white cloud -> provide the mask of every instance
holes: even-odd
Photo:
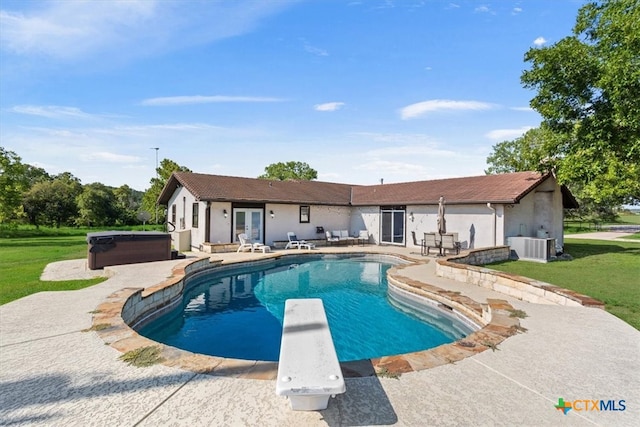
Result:
[[[143,161],[142,157],[128,155],[124,155],[107,152],[96,152],[79,156],[80,158],[86,161],[96,161],[114,163],[137,163]]]
[[[518,7],[514,7],[511,14],[516,15],[522,12],[523,10],[522,8]]]
[[[492,140],[499,141],[509,140],[517,138],[521,136],[529,130],[534,128],[531,126],[524,126],[518,129],[497,129],[489,132],[484,136]]]
[[[330,103],[316,104],[313,108],[317,111],[335,111],[341,108],[346,104],[342,102],[328,102]]]
[[[18,105],[11,108],[8,110],[14,113],[38,116],[49,118],[92,118],[93,116],[75,107],[53,106]]]
[[[144,100],[139,104],[149,106],[161,106],[184,105],[196,104],[215,103],[223,103],[242,102],[249,103],[272,102],[281,102],[285,101],[284,99],[271,97],[260,97],[238,96],[225,96],[221,95],[207,96],[196,95],[194,96],[182,96],[164,97],[150,98]]]
[[[485,110],[494,108],[494,105],[488,103],[476,101],[465,101],[443,100],[430,100],[408,105],[400,110],[401,118],[404,120],[421,116],[431,112],[446,111],[457,111],[474,110],[472,111]]]
[[[125,1],[67,1],[43,2],[24,12],[0,11],[0,43],[3,49],[13,54],[23,56],[41,56],[65,61],[88,57],[104,56],[105,52],[113,53],[119,60],[153,55],[182,47],[203,44],[253,31],[261,19],[282,10],[295,0],[285,0],[270,2],[252,0],[243,2],[229,1],[209,2],[205,8],[196,3],[179,0],[129,0]]]
[[[532,112],[536,111],[534,110],[530,107],[526,106],[528,107],[511,107],[510,109],[512,110],[526,112]]]
[[[418,164],[406,162],[397,162],[385,160],[374,160],[369,162],[360,164],[354,168],[357,170],[374,171],[380,173],[391,173],[397,175],[409,175],[414,176],[416,173],[423,174],[427,172],[426,167],[421,164]]]
[[[490,12],[489,6],[483,5],[475,8],[474,11],[478,13],[486,13]]]
[[[541,37],[536,38],[533,42],[534,45],[539,47],[547,43],[547,41],[544,37],[540,36]]]
[[[310,44],[305,43],[304,48],[307,52],[317,56],[329,56],[329,54],[327,50],[309,45]]]

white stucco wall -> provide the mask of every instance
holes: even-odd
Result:
[[[554,178],[550,176],[545,182],[540,185],[533,191],[526,195],[518,204],[510,205],[506,206],[506,219],[504,231],[505,238],[514,236],[537,237],[537,232],[541,227],[548,232],[550,238],[555,238],[558,245],[563,245],[563,214],[562,193]]]
[[[194,228],[192,223],[193,217],[193,204],[196,203],[195,197],[183,187],[179,187],[174,194],[168,203],[167,216],[167,221],[172,221],[172,206],[176,205],[176,213],[175,230],[171,233],[172,242],[175,248],[178,237],[178,233],[183,233],[188,230],[190,236],[189,239],[191,249],[196,251],[199,247],[199,243],[203,241],[204,237],[205,219],[205,212],[206,204],[202,202],[197,202],[199,206],[199,212],[198,227]],[[184,235],[179,238],[183,239]]]
[[[210,205],[210,234],[209,238],[203,240],[212,243],[229,243],[231,238],[232,233],[231,229],[233,217],[232,217],[231,202],[212,202]],[[227,212],[227,217],[225,218],[224,213],[225,209]]]
[[[361,230],[367,230],[370,237],[370,243],[377,244],[380,242],[380,214],[379,216],[380,209],[376,206],[370,206],[366,207],[354,207],[351,212],[350,229],[355,232],[359,232]]]
[[[492,205],[496,210],[496,225],[494,229],[494,211],[484,205],[446,205],[445,213],[446,227],[448,233],[458,233],[458,238],[463,248],[476,248],[494,246],[494,233],[499,245],[503,238],[502,226],[504,215],[503,205]],[[415,232],[418,244],[423,237],[424,233],[437,232],[437,219],[438,205],[407,206],[406,238],[407,246],[414,246],[411,231]],[[411,221],[410,216],[411,212],[415,218]]]

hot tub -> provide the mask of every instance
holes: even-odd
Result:
[[[87,233],[88,252],[87,253],[89,269],[94,270],[107,266],[167,260],[171,260],[171,239],[170,234],[161,232],[132,232],[108,231],[106,232]]]

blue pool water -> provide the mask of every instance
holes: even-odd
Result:
[[[140,334],[156,341],[197,353],[240,359],[278,361],[285,301],[290,298],[322,298],[339,360],[344,361],[366,359],[427,349],[462,338],[471,330],[448,317],[436,314],[427,316],[400,309],[390,303],[387,297],[386,271],[393,265],[392,261],[362,257],[346,258],[331,258],[316,256],[277,261],[266,267],[244,267],[232,271],[207,273],[189,280],[182,304],[173,310],[139,329]]]

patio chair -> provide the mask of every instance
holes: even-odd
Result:
[[[288,242],[284,249],[291,249],[295,248],[300,249],[306,248],[307,249],[311,249],[315,248],[315,244],[303,240],[299,240],[294,232],[287,232]]]
[[[421,250],[421,255],[425,255],[426,251],[425,241],[423,238],[418,244],[415,231],[412,231],[411,234],[412,234],[413,242],[415,246],[420,246]]]
[[[436,249],[441,250],[440,244],[437,242],[435,233],[424,233],[423,247],[425,248],[426,254],[427,255],[431,254],[430,253],[430,249],[432,248]]]
[[[244,232],[238,235],[239,242],[240,240],[240,245],[237,252],[244,252],[245,250],[249,250],[254,253],[256,250],[261,251],[264,253],[272,251],[271,250],[270,246],[262,244],[257,242],[253,243]]]
[[[334,244],[338,245],[340,242],[340,238],[336,236],[333,236],[332,232],[327,230],[328,231],[325,231],[326,240],[328,245],[334,245]]]
[[[443,253],[446,253],[446,250],[451,250],[455,251],[456,254],[459,254],[461,245],[460,246],[460,242],[456,241],[455,240],[455,236],[452,234],[444,234],[443,233],[442,238],[441,246]]]

